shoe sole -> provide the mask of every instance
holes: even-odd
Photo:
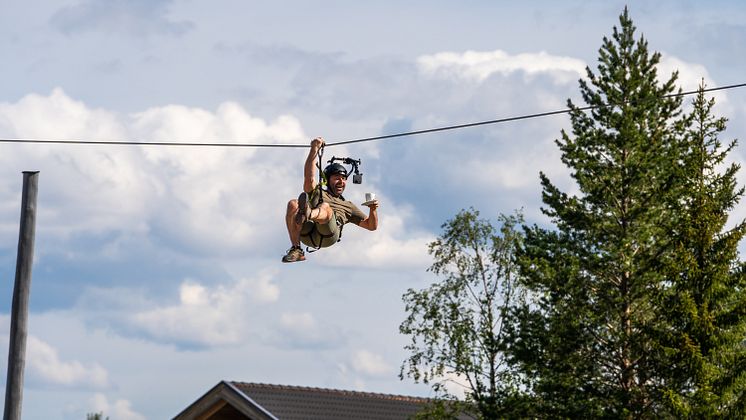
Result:
[[[283,263],[287,263],[300,262],[305,261],[305,256],[301,256],[299,259],[293,260],[286,260],[284,257],[282,260]]]

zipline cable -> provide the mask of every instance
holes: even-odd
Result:
[[[116,141],[77,140],[73,139],[65,140],[43,139],[12,139],[0,138],[0,143],[25,143],[48,144],[91,145],[143,146],[173,146],[196,147],[231,147],[254,148],[307,148],[309,144],[291,144],[273,143],[269,144],[253,143],[238,143],[188,142],[174,142]],[[488,125],[537,118],[561,114],[569,113],[574,109],[566,108],[565,109],[483,121],[398,133],[392,134],[326,143],[326,147],[359,143],[408,136]],[[746,83],[742,83],[700,90],[704,93],[745,87]],[[573,108],[578,111],[586,111],[598,108],[614,106],[619,104],[610,104],[606,105],[578,107]],[[686,96],[698,93],[700,89],[696,90],[666,95],[661,98]]]
[[[567,109],[525,115],[513,117],[462,124],[401,133],[372,137],[350,140],[327,143],[326,146],[331,146],[351,144],[407,136],[464,128],[529,119],[549,116],[571,112],[571,109]],[[707,92],[737,88],[746,86],[746,83],[725,86],[714,88],[704,89],[703,92]],[[616,104],[606,104],[608,105],[578,107],[574,109],[580,111],[586,111],[599,108],[614,106]],[[666,98],[691,95],[699,92],[699,90],[691,91],[673,94],[665,95],[661,98]]]

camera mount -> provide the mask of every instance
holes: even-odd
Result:
[[[346,165],[351,165],[351,170],[346,171],[348,174],[353,173],[352,179],[354,184],[361,184],[363,175],[359,170],[359,166],[361,165],[361,160],[359,159],[356,160],[348,157],[333,157],[328,161],[329,164],[339,161]]]

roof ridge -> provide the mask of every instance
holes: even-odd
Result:
[[[421,402],[428,402],[433,400],[425,397],[418,397],[395,394],[370,392],[368,391],[356,391],[328,388],[304,386],[273,384],[252,382],[232,381],[227,381],[232,384],[239,387],[243,386],[254,387],[277,390],[298,390],[349,395],[364,396],[382,399],[402,401]]]

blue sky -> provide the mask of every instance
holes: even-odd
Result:
[[[425,271],[431,262],[425,247],[438,233],[442,222],[470,205],[489,218],[522,207],[529,221],[542,223],[538,171],[543,171],[568,192],[575,190],[553,142],[569,124],[566,115],[546,118],[333,148],[326,153],[363,159],[364,185],[349,185],[347,197],[358,203],[368,190],[381,197],[380,229],[372,234],[349,226],[340,245],[309,256],[303,264],[283,265],[278,261],[289,245],[283,219],[286,201],[299,193],[305,149],[219,149],[0,144],[0,319],[0,357],[7,351],[7,335],[17,241],[22,170],[39,170],[39,208],[23,413],[28,419],[82,419],[87,412],[103,411],[114,419],[169,419],[222,379],[430,396],[428,386],[398,380],[398,368],[406,356],[398,327],[404,316],[401,295],[409,288],[423,288],[437,279]],[[318,135],[334,141],[561,109],[568,98],[578,101],[578,82],[587,64],[594,68],[603,36],[609,36],[625,4],[651,49],[662,53],[661,74],[679,69],[681,88],[692,91],[703,77],[710,87],[743,83],[746,7],[735,1],[533,2],[529,5],[487,1],[420,1],[398,2],[288,1],[41,0],[6,4],[0,17],[0,51],[3,61],[0,89],[0,138],[306,143]],[[746,138],[746,90],[719,92],[717,112],[731,120],[724,139]],[[741,146],[730,157],[739,164],[746,156]],[[733,211],[735,220],[746,216],[743,204]]]

